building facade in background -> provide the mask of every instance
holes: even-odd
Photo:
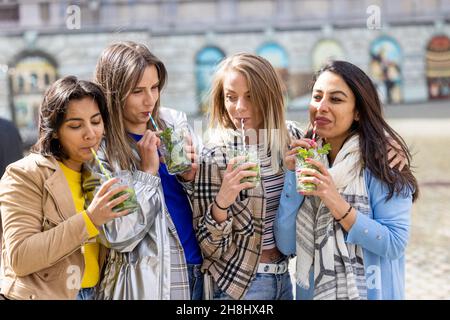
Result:
[[[162,95],[163,104],[193,114],[205,112],[210,81],[215,67],[225,56],[242,51],[256,53],[268,59],[275,67],[285,83],[288,105],[290,109],[304,108],[309,101],[308,92],[312,75],[327,59],[344,59],[356,64],[371,75],[385,103],[407,103],[450,98],[450,0],[219,0],[84,0],[72,1],[40,0],[0,0],[0,114],[14,120],[19,127],[26,143],[31,144],[36,137],[37,111],[43,93],[50,83],[61,76],[72,74],[84,79],[91,79],[96,61],[102,50],[113,41],[132,40],[145,43],[167,66],[170,80]]]

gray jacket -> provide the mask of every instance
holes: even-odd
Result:
[[[202,140],[200,136],[196,135],[193,129],[189,124],[185,113],[174,109],[162,107],[160,109],[160,118],[168,125],[172,127],[176,127],[187,126],[191,134],[194,146],[196,147],[196,151],[197,155],[200,155],[202,150],[203,146]]]
[[[175,299],[180,300],[190,299],[187,268],[183,250],[173,222],[166,207],[160,177],[136,170],[131,173],[136,196],[140,206],[139,210],[113,220],[104,225],[100,234],[101,242],[111,250],[97,292],[97,299],[119,299],[140,300],[144,299],[159,300]],[[161,108],[161,117],[168,125],[175,126],[186,120],[185,114],[172,109]],[[111,172],[117,171],[117,167],[106,162],[104,152],[106,145],[102,144],[98,154],[106,169]],[[102,176],[97,164],[92,166],[96,175]],[[86,185],[87,188],[93,189],[93,185]]]

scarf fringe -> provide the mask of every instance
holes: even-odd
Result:
[[[350,245],[345,242],[343,229],[334,219],[329,210],[318,197],[306,197],[297,215],[296,226],[297,235],[296,248],[297,253],[296,282],[299,286],[305,289],[310,289],[310,269],[314,267],[314,299],[357,299],[366,297],[366,284],[365,277],[356,277],[355,274],[364,274],[363,255],[359,247]],[[359,139],[356,134],[343,145],[336,158],[333,167],[329,170],[338,191],[355,209],[367,209],[368,199],[361,163],[359,144]]]
[[[308,277],[304,277],[304,275],[301,275],[300,272],[296,272],[295,275],[295,281],[297,285],[307,290],[310,288],[309,278],[309,274]]]

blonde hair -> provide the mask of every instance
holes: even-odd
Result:
[[[273,67],[267,60],[259,56],[247,53],[239,53],[229,57],[220,63],[213,79],[210,95],[210,119],[209,128],[228,129],[236,129],[225,107],[225,99],[223,85],[226,73],[233,71],[239,72],[246,78],[247,84],[250,94],[251,103],[262,116],[266,137],[265,142],[274,160],[281,160],[290,142],[290,139],[286,124],[285,115],[285,106],[283,94],[283,83]],[[281,161],[276,161],[279,165]]]
[[[167,79],[167,72],[163,62],[153,55],[145,45],[129,41],[112,44],[106,48],[102,53],[97,63],[94,76],[94,81],[102,86],[105,93],[110,120],[109,134],[106,138],[106,156],[109,163],[117,163],[121,169],[130,169],[139,168],[139,163],[133,151],[132,146],[135,143],[133,139],[129,137],[126,131],[123,118],[123,110],[128,96],[137,85],[141,79],[146,68],[155,64],[158,73],[159,81],[158,89],[160,93]],[[152,112],[152,116],[160,128],[165,127],[159,117],[159,111],[160,99],[158,99]]]

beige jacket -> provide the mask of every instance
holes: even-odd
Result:
[[[30,155],[14,163],[8,167],[0,183],[0,208],[3,228],[2,259],[2,266],[3,276],[1,293],[9,299],[76,299],[84,270],[84,257],[81,249],[83,244],[88,241],[88,234],[82,214],[77,214],[69,186],[63,172],[54,158],[35,154]],[[101,246],[100,255],[100,266],[101,268],[107,251]]]

